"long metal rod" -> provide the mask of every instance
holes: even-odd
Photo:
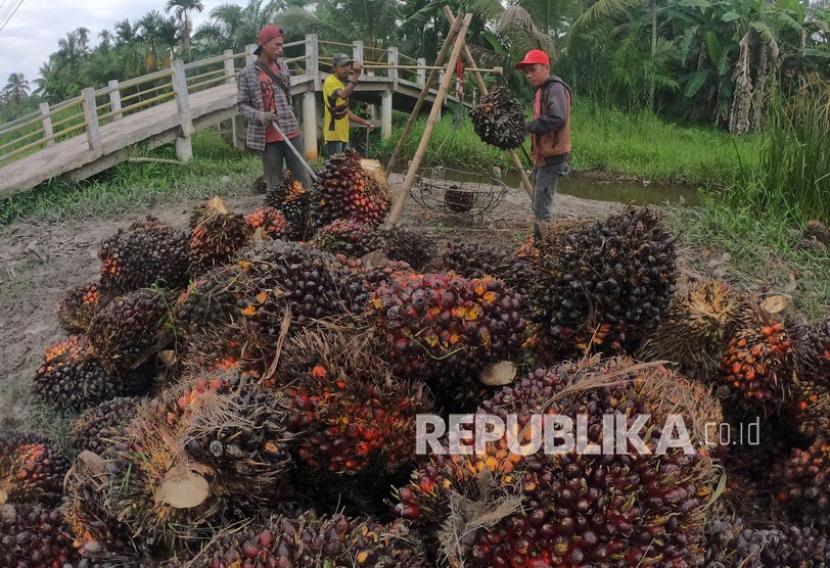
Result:
[[[296,148],[286,135],[284,133],[276,121],[272,121],[272,125],[274,126],[278,133],[287,144],[291,150],[303,165],[307,169],[311,176],[313,181],[317,182],[317,175],[307,162],[304,157]]]

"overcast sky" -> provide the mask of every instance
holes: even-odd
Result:
[[[24,0],[14,17],[0,33],[0,89],[11,72],[22,72],[31,84],[37,78],[40,65],[48,59],[49,54],[57,50],[58,40],[74,29],[83,26],[90,28],[94,46],[98,41],[97,34],[103,29],[113,29],[116,22],[128,17],[132,22],[155,8],[163,13],[166,0]],[[243,0],[202,0],[206,10],[194,17],[195,27],[206,20],[210,11],[218,5],[228,3],[246,5]],[[1,14],[12,0],[0,0]]]

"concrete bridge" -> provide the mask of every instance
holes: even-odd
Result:
[[[103,89],[86,88],[80,96],[50,107],[46,102],[35,112],[0,126],[0,199],[29,189],[54,178],[62,177],[78,181],[108,169],[134,155],[136,144],[148,149],[175,141],[178,160],[186,161],[192,157],[191,135],[197,131],[231,120],[235,147],[244,147],[244,120],[237,114],[235,76],[245,63],[254,61],[252,44],[242,53],[225,52],[221,55],[189,63],[174,59],[169,68],[123,82],[112,81]],[[291,94],[302,109],[300,116],[306,145],[305,152],[308,158],[317,158],[322,99],[319,94],[335,51],[351,51],[355,60],[363,62],[365,69],[354,98],[370,103],[375,124],[380,126],[382,138],[392,136],[392,108],[410,112],[426,81],[428,67],[423,59],[414,59],[399,53],[397,48],[365,48],[360,40],[349,44],[319,40],[315,34],[309,34],[305,40],[284,45],[291,74]],[[468,92],[461,103],[470,106],[474,101],[476,92]],[[437,91],[432,89],[426,101],[431,103]]]

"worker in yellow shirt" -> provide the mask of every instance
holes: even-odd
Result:
[[[350,120],[371,129],[373,125],[367,120],[352,113],[349,109],[349,98],[355,90],[362,68],[359,63],[355,64],[351,58],[345,53],[336,53],[333,58],[332,73],[325,80],[323,89],[324,105],[324,122],[323,133],[328,157],[343,152],[349,147],[349,138]]]

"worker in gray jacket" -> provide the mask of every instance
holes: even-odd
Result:
[[[516,69],[523,71],[528,82],[535,88],[533,121],[527,125],[531,136],[533,167],[532,177],[534,188],[532,203],[535,220],[534,235],[540,239],[545,226],[553,220],[553,200],[559,176],[567,171],[571,149],[570,134],[570,119],[572,103],[571,89],[557,76],[551,74],[550,60],[547,54],[540,50],[531,50],[525,55],[524,59],[516,64]]]
[[[277,26],[267,25],[260,30],[257,40],[258,47],[254,52],[258,60],[242,69],[237,79],[237,105],[239,113],[248,119],[247,146],[261,153],[266,183],[269,188],[277,187],[282,181],[283,165],[287,166],[295,180],[300,181],[306,189],[311,187],[311,177],[299,158],[287,145],[291,144],[300,153],[304,151],[304,144],[299,124],[293,110],[289,91],[290,81],[287,63],[283,57],[284,31]],[[276,121],[285,137],[272,125]]]

